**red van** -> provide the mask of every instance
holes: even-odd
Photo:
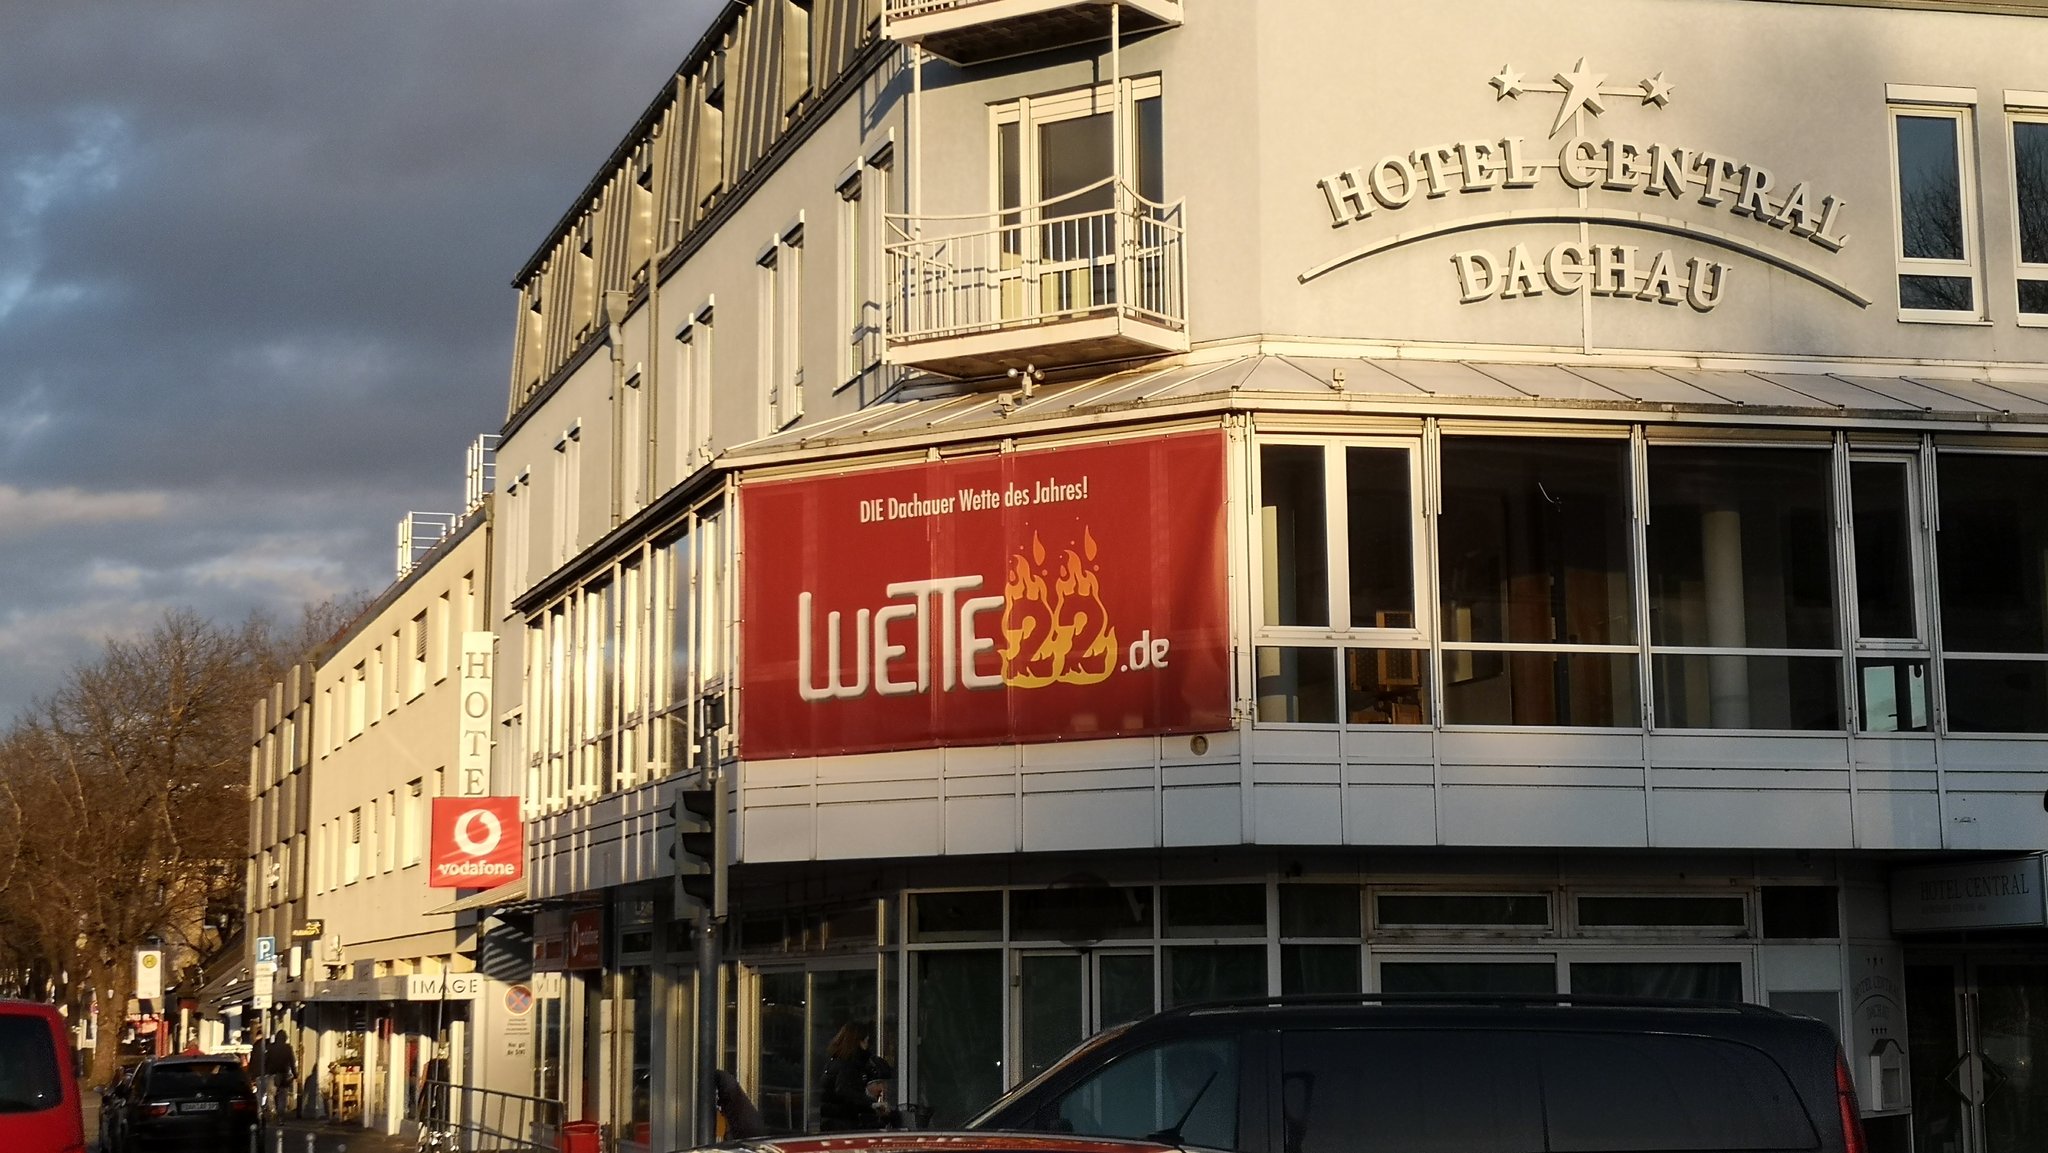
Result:
[[[52,1005],[0,998],[0,1148],[13,1153],[85,1153],[81,1103],[66,1023]]]

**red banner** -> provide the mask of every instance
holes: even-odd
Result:
[[[519,798],[463,797],[435,797],[432,804],[428,886],[446,888],[489,888],[519,879],[523,868],[523,834]]]
[[[1217,730],[1230,727],[1223,434],[1201,432],[877,469],[822,478],[748,483],[741,494],[744,529],[741,754],[750,760],[950,745],[990,744]]]

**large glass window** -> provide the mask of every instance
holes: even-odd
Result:
[[[1417,614],[1416,491],[1419,485],[1414,446],[1399,441],[1343,445],[1270,443],[1261,447],[1259,484],[1261,519],[1261,634],[1271,641],[1256,652],[1258,716],[1265,723],[1430,724],[1428,652]]]
[[[931,1108],[931,1124],[940,1127],[958,1125],[995,1099],[1005,1087],[1003,1043],[1005,982],[1002,950],[920,952],[916,954],[916,1043],[918,1086],[923,1102]]]
[[[1523,439],[1446,437],[1442,449],[1442,507],[1438,524],[1445,718],[1448,723],[1630,727],[1639,723],[1630,537],[1632,520],[1628,442],[1616,439]]]
[[[1973,213],[1971,207],[1973,161],[1971,156],[1969,108],[1963,107],[1893,107],[1892,116],[1896,186],[1898,291],[1901,316],[1907,319],[1975,319],[1979,314]]]
[[[2048,507],[2038,497],[2048,483],[2048,457],[1944,453],[1939,459],[1939,565],[1942,638],[1947,651],[1943,665],[1949,730],[1961,732],[2048,732]]]
[[[1841,659],[1836,612],[1831,455],[1824,449],[1655,446],[1650,449],[1648,552],[1655,716],[1660,728],[1821,730],[1842,728],[1839,686]]]
[[[1922,732],[1930,727],[1927,668],[1929,657],[1922,620],[1916,458],[1900,455],[1855,456],[1850,463],[1851,500],[1858,656],[1855,677],[1858,728],[1868,732]]]

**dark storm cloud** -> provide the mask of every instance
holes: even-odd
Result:
[[[389,581],[393,527],[407,509],[451,510],[460,502],[464,445],[503,421],[514,298],[506,284],[704,30],[715,0],[221,0],[16,4],[0,17],[0,590],[0,717],[11,715],[108,632],[145,625],[167,606],[190,606],[224,620],[260,607],[288,617],[303,600]]]

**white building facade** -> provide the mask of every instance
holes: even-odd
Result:
[[[872,1021],[905,1097],[956,1123],[1099,1027],[1192,1000],[1309,992],[1599,993],[1756,1001],[1832,1022],[1852,1059],[1875,1148],[2008,1153],[2048,1140],[2039,1069],[2048,983],[2039,853],[2048,848],[2048,523],[2033,506],[2048,460],[2048,23],[2012,4],[1605,0],[1567,4],[757,0],[729,5],[525,270],[501,468],[497,773],[527,797],[536,942],[536,1089],[636,1150],[682,1144],[690,1105],[695,953],[670,881],[670,800],[725,774],[732,869],[715,1049],[779,1128],[814,1127],[824,1044],[847,1021]]]

